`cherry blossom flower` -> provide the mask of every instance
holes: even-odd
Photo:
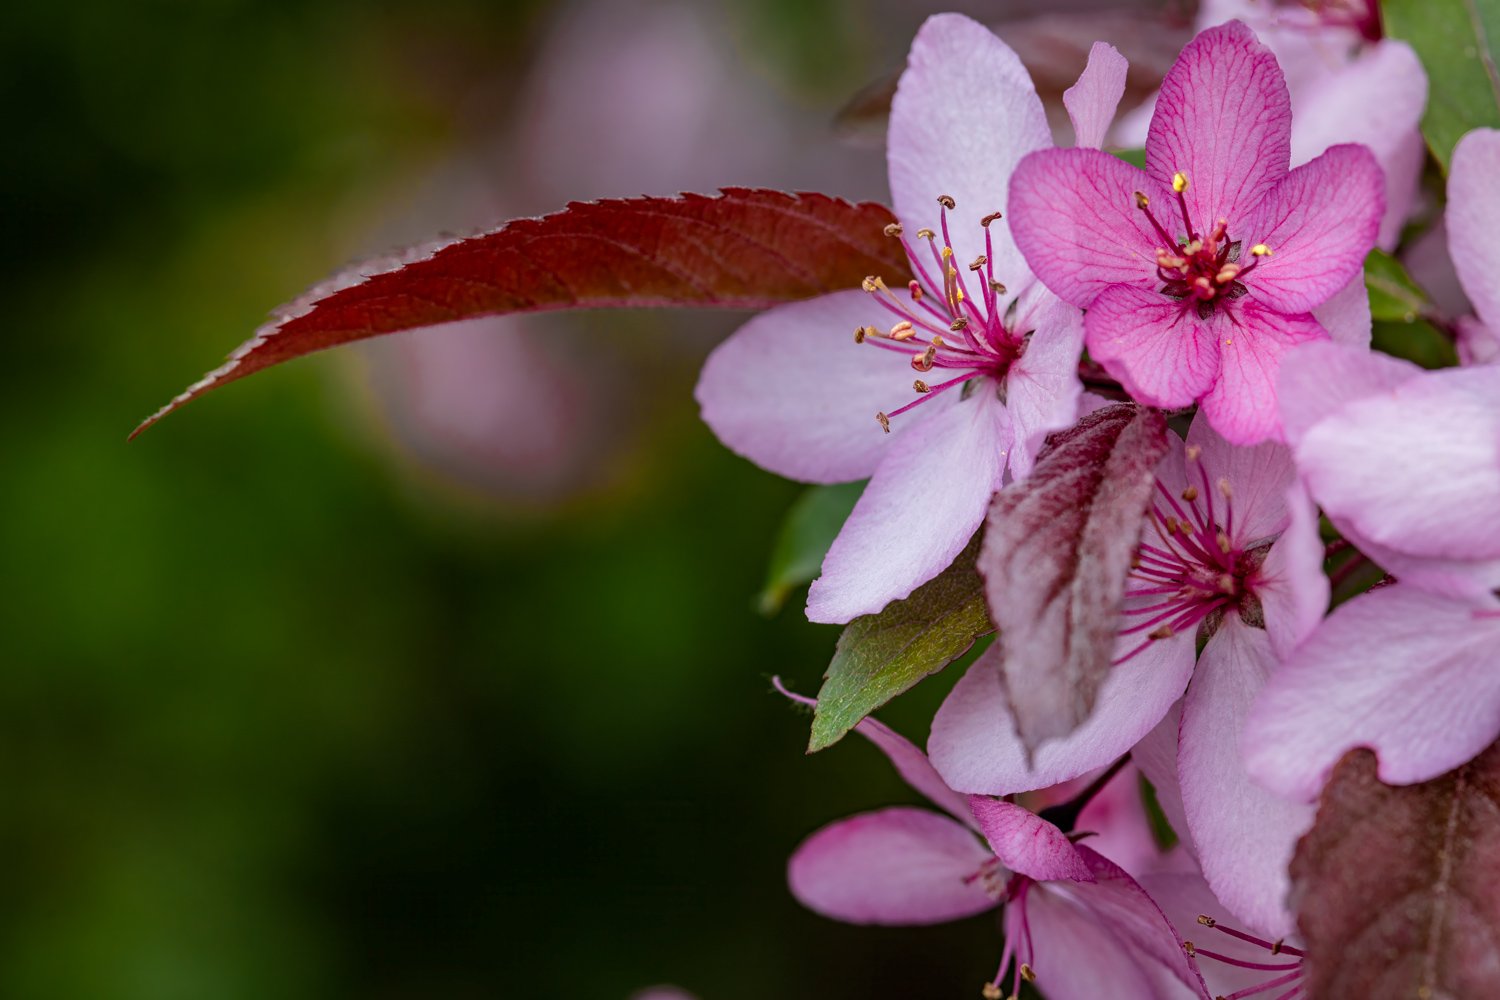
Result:
[[[848,923],[905,926],[941,923],[1004,906],[1005,943],[998,971],[984,989],[985,998],[1017,997],[1022,981],[1035,981],[1050,1000],[1080,1000],[1104,995],[1123,998],[1206,997],[1201,980],[1187,963],[1181,942],[1160,910],[1124,869],[1021,805],[983,796],[964,796],[948,788],[917,747],[876,720],[867,718],[856,729],[881,748],[905,780],[945,812],[896,806],[840,820],[812,833],[795,851],[787,866],[790,890],[807,908]],[[1082,795],[1090,799],[1116,776],[1112,771]]]
[[[928,19],[916,37],[892,107],[887,160],[896,216],[890,235],[903,241],[917,278],[909,286],[890,288],[880,276],[870,276],[863,288],[776,308],[754,319],[718,348],[705,365],[697,393],[705,421],[730,448],[778,474],[813,483],[872,479],[830,551],[808,597],[809,618],[840,623],[879,610],[944,570],[969,540],[1005,476],[1025,477],[1045,436],[1075,421],[1081,389],[1076,370],[1083,340],[1080,314],[1035,283],[997,210],[1014,164],[1025,154],[1052,144],[1038,95],[1014,52],[984,27],[959,15]],[[1069,105],[1082,134],[1100,137],[1123,88],[1123,60],[1106,47],[1098,50]]]
[[[1292,923],[1284,905],[1287,861],[1312,817],[1306,807],[1281,800],[1252,783],[1241,761],[1238,736],[1254,698],[1278,661],[1318,624],[1329,598],[1313,509],[1298,488],[1287,448],[1270,442],[1251,448],[1230,446],[1201,416],[1190,427],[1186,446],[1173,449],[1158,471],[1158,498],[1146,519],[1136,567],[1131,574],[1115,669],[1102,688],[1090,720],[1066,738],[1043,744],[1028,762],[999,680],[998,665],[989,651],[961,679],[935,717],[929,747],[936,768],[954,788],[1000,795],[1054,783],[1101,766],[1146,736],[1182,697],[1180,722],[1170,731],[1172,787],[1180,784],[1183,824],[1210,884],[1236,915],[1260,931],[1283,935]],[[1194,666],[1197,639],[1208,640]],[[1313,535],[1290,528],[1312,525]]]
[[[1370,747],[1378,754],[1381,779],[1397,784],[1428,780],[1462,764],[1500,736],[1500,673],[1493,662],[1500,636],[1500,464],[1500,367],[1491,365],[1427,372],[1401,360],[1330,345],[1314,345],[1297,351],[1297,369],[1282,380],[1283,413],[1300,473],[1332,523],[1363,553],[1400,580],[1341,605],[1287,660],[1262,693],[1247,722],[1244,742],[1247,764],[1261,785],[1304,801],[1315,797],[1335,762],[1351,747]]]
[[[1465,364],[1500,362],[1500,253],[1494,236],[1500,229],[1500,187],[1495,183],[1500,174],[1500,130],[1476,129],[1463,137],[1454,150],[1448,184],[1448,207],[1446,215],[1450,255],[1463,288],[1478,315],[1459,319],[1458,351]]]
[[[1276,60],[1243,23],[1231,22],[1197,35],[1166,77],[1146,145],[1146,171],[1094,149],[1040,150],[1021,161],[1012,180],[1009,207],[1016,241],[1038,279],[1065,301],[1086,309],[1085,326],[1089,352],[1141,402],[1169,408],[1199,403],[1216,429],[1233,443],[1250,444],[1279,436],[1274,377],[1288,348],[1331,335],[1311,312],[1347,290],[1373,245],[1383,210],[1383,175],[1372,154],[1360,145],[1336,145],[1309,163],[1289,172],[1291,115],[1286,86]]]

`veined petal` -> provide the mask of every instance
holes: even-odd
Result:
[[[936,227],[939,195],[954,197],[957,208],[948,215],[955,254],[964,264],[986,251],[980,219],[1002,208],[1007,180],[1023,155],[1052,145],[1051,133],[1033,84],[1016,53],[984,26],[959,14],[943,14],[928,18],[916,36],[892,104],[887,156],[895,213],[911,234],[921,227]],[[1021,287],[1029,276],[1005,225],[992,225],[994,274],[1013,289]]]
[[[1284,356],[1277,380],[1277,399],[1285,438],[1294,448],[1309,428],[1354,400],[1385,392],[1420,373],[1422,369],[1410,362],[1379,353],[1326,342],[1312,342],[1297,347]]]
[[[1220,364],[1217,327],[1228,325],[1217,312],[1211,321],[1200,320],[1191,306],[1147,288],[1118,285],[1105,289],[1085,315],[1086,340],[1091,356],[1115,376],[1136,399],[1149,405],[1172,408],[1186,406],[1198,400],[1212,388],[1219,375]]]
[[[1006,407],[1012,422],[1014,443],[1010,457],[1010,473],[1016,481],[1028,475],[1048,434],[1071,426],[1078,418],[1082,386],[1077,370],[1083,347],[1084,333],[1082,312],[1036,285],[1018,311],[1017,330],[1031,333],[1025,352],[1012,366],[1006,378]]]
[[[1031,964],[1039,990],[1044,996],[1063,998],[1111,997],[1120,1000],[1162,1000],[1157,982],[1121,942],[1100,926],[1094,913],[1078,901],[1075,894],[1050,885],[1037,885],[1029,891],[1024,910],[1025,926],[1021,920],[1022,907],[1008,905],[1005,915],[1005,933],[1010,940],[1025,940],[1028,931],[1031,944]]]
[[[794,896],[811,910],[848,923],[903,926],[941,923],[982,912],[997,905],[981,874],[984,865],[994,865],[993,855],[968,828],[954,820],[926,810],[898,807],[858,815],[826,826],[808,837],[797,849],[788,863],[788,882]]]
[[[1268,635],[1229,616],[1204,650],[1184,700],[1179,749],[1179,772],[1187,821],[1204,875],[1215,895],[1241,919],[1258,930],[1280,938],[1296,928],[1285,902],[1290,885],[1287,870],[1297,840],[1313,822],[1311,807],[1279,798],[1251,782],[1240,753],[1240,736],[1244,720],[1275,662]]]
[[[949,786],[959,791],[998,795],[1037,789],[1064,782],[1114,762],[1154,726],[1183,692],[1193,668],[1192,637],[1185,635],[1153,643],[1113,669],[1101,688],[1092,715],[1067,738],[1042,743],[1029,763],[1001,684],[999,648],[994,645],[973,664],[950,693],[934,718],[928,749],[932,762]],[[1139,638],[1126,636],[1117,645],[1118,656],[1133,650]]]
[[[1188,44],[1164,79],[1146,142],[1147,170],[1159,184],[1169,187],[1176,172],[1187,175],[1186,199],[1196,225],[1207,229],[1220,217],[1234,220],[1256,206],[1287,173],[1290,158],[1291,108],[1285,80],[1274,56],[1242,22],[1233,21],[1204,31]]]
[[[1329,300],[1361,272],[1365,258],[1375,244],[1384,212],[1384,177],[1377,162],[1366,146],[1341,144],[1285,175],[1253,212],[1244,231],[1250,242],[1267,245],[1273,253],[1258,259],[1254,274],[1244,279],[1254,298],[1283,313],[1302,313]]]
[[[1229,314],[1236,322],[1216,322],[1213,329],[1219,333],[1220,374],[1212,389],[1203,397],[1202,406],[1212,426],[1230,442],[1247,445],[1282,436],[1277,400],[1277,378],[1284,355],[1296,345],[1329,338],[1327,332],[1309,315],[1288,315],[1266,308],[1249,298],[1237,309]]]
[[[996,857],[1010,870],[1039,881],[1065,880],[1072,881],[1091,881],[1093,876],[1077,849],[1062,830],[1024,807],[992,797],[976,795],[969,798],[970,808]]]
[[[1113,46],[1101,41],[1092,46],[1086,67],[1076,83],[1063,93],[1063,100],[1074,129],[1076,147],[1101,149],[1126,86],[1128,62]]]
[[[1481,321],[1491,330],[1500,330],[1500,251],[1496,234],[1500,232],[1500,194],[1495,179],[1500,176],[1500,131],[1493,129],[1476,129],[1463,137],[1454,150],[1448,185],[1449,209],[1446,214],[1450,252],[1461,282]]]
[[[1136,207],[1134,193],[1140,191],[1156,203],[1168,196],[1143,171],[1097,149],[1045,149],[1023,159],[1010,180],[1008,208],[1013,236],[1035,276],[1064,301],[1088,309],[1100,293],[1113,284],[1131,284],[1146,288],[1155,288],[1156,248],[1162,244],[1143,212]]]
[[[712,352],[705,363],[695,393],[705,421],[727,447],[772,472],[801,481],[827,483],[850,481],[870,475],[897,434],[904,433],[912,422],[893,423],[893,434],[884,434],[874,415],[910,399],[910,368],[903,356],[874,345],[853,343],[855,328],[889,319],[864,291],[852,290],[776,307],[750,320]],[[922,404],[921,410],[946,408],[952,401],[939,397]],[[918,412],[918,420],[934,415]]]
[[[1334,765],[1349,748],[1370,747],[1379,756],[1379,778],[1394,785],[1427,781],[1467,761],[1500,736],[1500,670],[1496,670],[1495,651],[1500,648],[1500,617],[1491,606],[1488,618],[1469,605],[1436,596],[1402,583],[1362,595],[1341,606],[1301,645],[1271,679],[1248,718],[1243,743],[1247,766],[1257,782],[1283,795],[1309,801],[1315,798]]]
[[[921,421],[893,441],[824,560],[821,575],[811,586],[806,613],[812,621],[843,623],[861,615],[878,612],[892,600],[903,598],[946,568],[963,549],[983,519],[991,497],[999,487],[1012,441],[1009,416],[995,394],[993,381],[981,381],[972,397],[931,416],[912,411]]]
[[[1214,488],[1229,491],[1230,496],[1214,500],[1221,512],[1225,501],[1233,504],[1233,530],[1231,539],[1238,548],[1251,548],[1259,542],[1279,534],[1287,524],[1286,492],[1296,480],[1296,471],[1289,449],[1274,441],[1251,446],[1234,446],[1215,430],[1202,411],[1194,417],[1187,434],[1186,445],[1201,448],[1200,460]],[[1199,477],[1194,474],[1187,482],[1196,487],[1200,485]]]

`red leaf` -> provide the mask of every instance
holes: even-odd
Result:
[[[1074,428],[1052,435],[1028,479],[999,491],[991,506],[978,563],[992,619],[998,629],[1004,683],[1020,737],[1030,751],[1047,739],[1065,737],[1087,719],[1112,660],[1125,584],[1153,485],[1156,466],[1167,450],[1166,422],[1159,411],[1118,403],[1087,415]]]
[[[1430,782],[1393,788],[1378,781],[1376,756],[1368,750],[1353,750],[1340,761],[1323,792],[1315,825],[1299,844],[1291,869],[1293,898],[1307,950],[1305,965],[1307,998],[1500,998],[1500,746],[1498,742],[1470,763]]]
[[[418,246],[394,257],[368,262],[313,288],[284,309],[216,369],[141,424],[132,436],[205,391],[301,355],[378,335],[482,316],[567,309],[680,306],[756,309],[855,287],[869,274],[880,275],[893,285],[905,284],[911,273],[900,243],[882,232],[894,218],[883,205],[854,204],[821,194],[726,188],[719,194],[574,203],[549,217],[514,220],[496,230],[467,238]]]

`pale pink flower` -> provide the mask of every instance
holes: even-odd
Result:
[[[830,551],[808,597],[809,618],[840,623],[879,610],[941,572],[966,545],[1005,478],[1026,476],[1045,435],[1075,421],[1081,387],[1076,373],[1083,337],[1078,310],[1061,302],[1034,281],[997,210],[1014,164],[1026,153],[1052,145],[1041,103],[1016,54],[985,28],[963,16],[945,15],[929,19],[915,38],[892,108],[887,161],[898,227],[918,280],[894,289],[873,275],[861,291],[842,292],[774,309],[751,321],[716,350],[705,365],[697,393],[705,421],[729,447],[767,469],[797,480],[827,483],[872,478]],[[1083,135],[1100,135],[1123,86],[1123,61],[1107,47],[1097,50],[1069,105]]]
[[[1273,56],[1242,23],[1234,22],[1204,31],[1187,46],[1165,80],[1146,145],[1145,172],[1095,149],[1041,150],[1022,160],[1012,180],[1009,205],[1015,239],[1038,278],[1062,299],[1084,309],[1088,351],[1140,401],[1165,408],[1199,403],[1216,429],[1233,443],[1250,444],[1279,436],[1274,379],[1285,351],[1298,344],[1331,336],[1311,311],[1351,295],[1350,310],[1357,313],[1362,289],[1348,291],[1376,237],[1383,206],[1383,176],[1372,154],[1360,145],[1336,146],[1302,167],[1289,171],[1291,110],[1282,74]]]
[[[1464,364],[1486,364],[1500,360],[1500,246],[1495,235],[1500,231],[1500,131],[1493,129],[1476,129],[1463,137],[1454,150],[1448,184],[1448,206],[1446,216],[1450,255],[1463,288],[1478,315],[1459,319],[1458,349]]]

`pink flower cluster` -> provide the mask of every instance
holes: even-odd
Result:
[[[776,473],[817,484],[870,479],[808,596],[812,620],[843,623],[881,610],[944,571],[980,528],[994,495],[1029,477],[1045,440],[1102,404],[1079,373],[1104,373],[1089,386],[1183,417],[1160,467],[1121,599],[1115,660],[1086,721],[1065,736],[1025,746],[1003,682],[999,641],[967,670],[934,718],[926,753],[871,718],[858,727],[938,810],[897,807],[844,819],[811,835],[793,855],[788,876],[797,899],[833,919],[872,924],[930,924],[1002,907],[1005,945],[985,997],[1011,997],[1032,979],[1047,997],[1297,997],[1302,985],[1287,866],[1332,767],[1349,748],[1373,748],[1388,783],[1424,782],[1468,761],[1500,736],[1500,365],[1429,371],[1373,351],[1363,263],[1378,242],[1390,247],[1414,204],[1413,139],[1427,84],[1413,55],[1358,18],[1298,28],[1339,34],[1351,55],[1314,84],[1287,69],[1253,29],[1237,19],[1203,29],[1164,78],[1145,136],[1144,169],[1102,150],[1125,86],[1125,59],[1101,42],[1065,102],[1078,144],[1056,149],[1038,95],[1015,53],[981,25],[949,14],[929,20],[916,37],[891,110],[888,163],[897,224],[915,279],[895,287],[873,274],[860,289],[774,309],[751,321],[710,357],[697,390],[705,420],[729,447]],[[1461,322],[1468,362],[1483,362],[1500,324],[1500,133],[1481,129],[1458,145],[1450,173],[1448,225],[1453,262],[1478,315]],[[1384,579],[1330,611],[1326,557],[1339,551]],[[1181,843],[1163,852],[1148,838],[1136,785],[1145,776]],[[1384,108],[1379,85],[1394,74],[1401,100]],[[1389,111],[1399,118],[1387,132],[1371,125]]]

